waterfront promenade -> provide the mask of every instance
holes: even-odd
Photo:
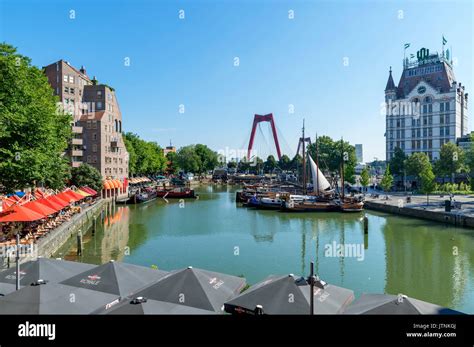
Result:
[[[449,195],[435,195],[429,196],[429,202],[428,204],[426,195],[413,195],[391,194],[385,195],[381,194],[378,198],[374,198],[368,195],[365,198],[365,208],[395,214],[431,220],[444,223],[452,224],[456,226],[474,228],[474,196],[470,195],[454,195],[452,198],[452,208],[450,212],[445,212],[445,201],[450,199]],[[410,198],[409,202],[406,197]]]

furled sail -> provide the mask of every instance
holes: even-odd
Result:
[[[330,188],[330,184],[326,178],[323,174],[319,169],[316,164],[313,160],[309,154],[308,156],[311,169],[313,185],[314,186],[314,190],[319,189],[319,192],[322,192]],[[318,182],[319,184],[315,183]]]

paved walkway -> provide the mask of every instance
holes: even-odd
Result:
[[[426,195],[409,195],[411,198],[411,202],[407,203],[407,196],[403,193],[387,194],[389,195],[378,193],[380,198],[373,198],[368,195],[365,196],[366,201],[390,205],[399,207],[410,208],[440,212],[445,212],[445,200],[449,200],[449,195],[439,196],[441,195],[429,195],[429,205],[427,205],[427,199]],[[474,195],[454,195],[452,199],[452,208],[451,213],[465,215],[465,216],[474,217]],[[388,195],[388,201],[386,198]]]

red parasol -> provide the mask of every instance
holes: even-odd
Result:
[[[40,203],[37,201],[31,201],[27,203],[23,205],[21,205],[41,214],[48,216],[57,212],[59,211],[50,207]]]
[[[46,216],[23,206],[19,205],[15,205],[15,206],[7,211],[3,214],[2,214],[0,218],[0,222],[29,222],[34,221],[45,218]]]

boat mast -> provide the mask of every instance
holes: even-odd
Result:
[[[341,189],[342,199],[344,199],[344,189],[345,191],[344,182],[344,151],[343,147],[344,143],[343,142],[343,138],[341,137],[341,173],[341,183],[342,187]]]
[[[316,164],[317,168],[316,177],[317,175],[316,182],[316,193],[318,197],[319,195],[319,163],[318,156],[319,158],[318,147],[318,137],[316,132],[315,146],[316,154]]]
[[[303,121],[302,136],[303,148],[302,164],[303,176],[303,195],[306,195],[306,171],[305,152],[305,129],[304,118]]]

